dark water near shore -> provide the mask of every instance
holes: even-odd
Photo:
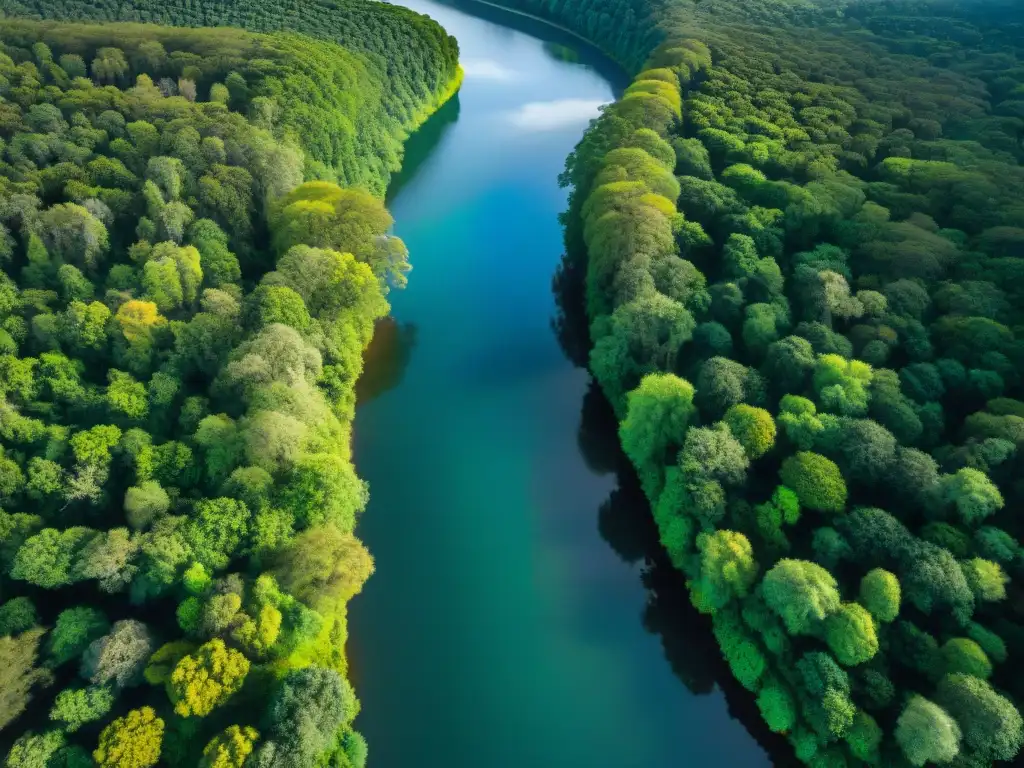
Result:
[[[415,264],[407,291],[392,294],[393,318],[379,329],[361,388],[355,443],[358,470],[371,483],[371,502],[358,530],[377,560],[377,572],[351,607],[350,660],[364,710],[356,723],[369,740],[374,768],[667,768],[671,766],[758,766],[770,763],[765,752],[732,713],[714,680],[725,678],[709,632],[687,604],[676,574],[650,560],[657,552],[646,511],[629,481],[618,482],[613,420],[585,373],[566,358],[550,325],[557,308],[550,284],[562,251],[558,216],[566,200],[555,179],[587,123],[623,84],[621,73],[585,44],[540,23],[484,6],[456,6],[413,0],[405,5],[434,17],[459,40],[466,77],[462,92],[410,140],[406,168],[393,184],[389,204]]]

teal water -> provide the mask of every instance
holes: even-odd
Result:
[[[673,582],[645,560],[650,544],[644,509],[615,488],[613,430],[585,372],[567,360],[550,325],[556,308],[551,283],[561,252],[560,212],[566,199],[556,180],[567,156],[600,105],[613,99],[622,76],[584,43],[533,21],[477,5],[471,9],[413,0],[405,4],[436,19],[459,40],[466,77],[461,93],[410,142],[406,171],[396,180],[389,203],[414,265],[406,291],[392,293],[393,319],[380,329],[370,354],[355,426],[357,468],[371,485],[371,501],[358,529],[376,558],[377,572],[351,606],[349,659],[364,708],[356,724],[368,739],[375,768],[654,768],[693,765],[757,766],[769,763],[765,751],[732,715],[714,681],[721,662]]]

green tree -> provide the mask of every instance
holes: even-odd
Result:
[[[845,603],[825,619],[825,636],[829,646],[839,662],[847,666],[854,666],[869,660],[879,651],[879,644],[871,614],[857,603]]]
[[[847,491],[841,472],[835,463],[817,453],[801,452],[785,460],[780,471],[780,477],[783,483],[797,494],[802,506],[822,512],[842,512],[845,507]]]
[[[657,496],[663,484],[664,468],[682,445],[688,427],[695,412],[693,403],[694,389],[687,381],[671,374],[656,373],[645,376],[638,387],[628,394],[626,416],[618,429],[624,451],[636,467],[649,499]]]
[[[860,602],[870,613],[875,620],[885,623],[891,623],[899,613],[901,597],[901,593],[899,581],[895,575],[881,568],[874,568],[861,579],[859,597]]]
[[[48,717],[57,723],[60,727],[69,732],[73,732],[85,724],[99,719],[106,715],[114,704],[114,696],[107,687],[90,687],[88,688],[71,688],[61,691],[56,697]]]
[[[283,589],[322,614],[329,615],[336,614],[349,599],[360,592],[366,580],[373,572],[374,567],[372,557],[360,541],[353,536],[330,525],[312,528],[298,535],[280,555],[272,572]]]
[[[698,577],[690,584],[693,602],[703,613],[714,613],[733,600],[747,595],[756,578],[758,567],[753,555],[753,549],[749,541],[743,534],[726,530],[699,534],[696,542],[700,557],[700,569]]]
[[[731,407],[725,414],[723,419],[728,426],[733,436],[740,442],[750,459],[760,458],[774,446],[776,433],[775,423],[771,416],[766,410],[745,404],[738,404]]]
[[[895,734],[895,738],[907,760],[914,766],[923,766],[929,763],[948,763],[958,755],[960,750],[961,732],[955,720],[939,706],[917,694],[910,698],[897,723]]]
[[[47,639],[46,652],[53,665],[59,665],[78,658],[89,646],[93,641],[107,634],[110,625],[103,613],[96,608],[89,606],[79,606],[63,610],[57,617],[56,622]]]
[[[835,579],[829,572],[814,563],[791,559],[782,559],[767,572],[762,583],[762,592],[766,603],[783,621],[790,634],[808,633],[840,608],[840,600]]]

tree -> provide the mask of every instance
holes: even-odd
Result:
[[[271,698],[265,714],[266,733],[301,765],[310,764],[330,746],[340,727],[350,723],[358,711],[358,703],[349,683],[335,671],[314,665],[289,672],[279,684]]]
[[[168,692],[177,714],[186,717],[194,715],[205,716],[239,690],[249,670],[250,663],[240,652],[226,647],[222,639],[216,638],[201,646],[195,653],[187,655],[178,662],[168,681]]]
[[[53,665],[59,665],[78,658],[89,646],[93,641],[105,635],[110,630],[110,625],[103,613],[92,606],[78,606],[63,610],[57,617],[55,625],[48,637],[46,652]]]
[[[591,363],[596,377],[618,413],[623,416],[626,409],[625,394],[639,384],[644,375],[661,370],[672,370],[681,348],[691,338],[695,323],[691,314],[683,305],[654,292],[617,307],[604,325],[604,330],[597,336],[591,355]]]
[[[725,414],[723,419],[728,426],[733,436],[740,442],[750,459],[758,459],[774,447],[776,432],[775,423],[768,411],[745,404],[738,404],[731,407]]]
[[[40,629],[33,629],[16,636],[8,636],[0,637],[0,729],[4,728],[23,712],[31,699],[31,690],[34,685],[47,682],[49,678],[48,674],[35,666],[38,646],[44,630]]]
[[[696,381],[696,402],[702,413],[714,418],[721,416],[732,406],[742,402],[758,404],[763,395],[761,391],[760,380],[755,371],[750,370],[738,362],[721,357],[715,357],[703,362]]]
[[[741,485],[745,482],[749,461],[740,442],[734,438],[728,426],[723,423],[718,423],[709,428],[697,427],[692,428],[687,432],[682,449],[679,454],[679,466],[686,478],[712,480],[727,485]]]
[[[973,640],[966,638],[951,638],[944,643],[939,652],[942,664],[942,671],[946,674],[961,673],[984,679],[990,678],[992,671],[992,664],[980,646]]]
[[[955,720],[938,705],[918,695],[914,695],[909,700],[898,720],[895,732],[895,738],[907,760],[914,766],[923,766],[929,763],[948,763],[958,755],[960,750],[961,731]]]
[[[758,566],[753,556],[753,550],[749,541],[743,534],[725,530],[720,530],[713,533],[703,533],[697,536],[697,548],[700,553],[700,574],[691,584],[692,599],[700,611],[707,613],[714,613],[733,600],[747,595],[756,578]]]
[[[166,513],[170,507],[170,500],[168,495],[157,481],[147,480],[137,486],[129,487],[125,494],[124,507],[127,521],[133,530],[145,530],[155,518]]]
[[[945,709],[956,721],[962,731],[963,743],[974,757],[981,760],[1012,760],[1017,754],[1024,739],[1024,726],[1020,713],[1010,701],[997,693],[984,681],[969,675],[955,673],[946,676],[940,681],[936,695],[936,703]]]
[[[106,592],[117,592],[123,590],[131,581],[137,571],[137,567],[134,563],[139,547],[139,540],[124,528],[118,528],[96,534],[82,549],[74,565],[74,575],[76,580],[94,579],[98,581],[100,589]]]
[[[878,762],[879,758],[879,747],[883,738],[883,731],[872,716],[863,710],[858,709],[854,717],[853,722],[844,737],[854,755],[858,758],[870,764]]]
[[[247,757],[253,750],[254,743],[259,737],[259,733],[253,727],[232,725],[214,737],[206,746],[203,751],[203,758],[200,764],[200,768],[241,768]]]
[[[836,581],[830,573],[814,563],[791,559],[782,559],[767,572],[762,583],[762,591],[766,604],[781,618],[790,634],[802,634],[810,631],[841,607]]]
[[[54,206],[43,213],[40,217],[40,232],[46,248],[51,256],[64,262],[83,267],[87,271],[95,270],[109,246],[108,234],[105,226],[85,207],[72,203],[63,203]]]
[[[1006,598],[1006,584],[1010,581],[998,563],[980,558],[973,558],[961,564],[961,568],[965,577],[973,592],[976,600],[983,602],[997,602]]]
[[[26,597],[16,597],[5,602],[0,608],[0,636],[19,634],[39,624],[38,615],[32,601]]]
[[[11,577],[48,589],[52,589],[70,584],[74,580],[73,565],[80,551],[96,533],[92,530],[80,527],[75,527],[61,531],[51,528],[45,529],[26,540],[17,552],[11,572]]]
[[[57,722],[60,727],[69,732],[73,732],[85,724],[101,718],[109,712],[114,702],[114,696],[107,687],[90,687],[88,688],[71,688],[61,691],[56,697],[49,714],[50,719]]]
[[[849,696],[850,688],[848,676],[829,654],[819,651],[804,653],[795,666],[802,680],[810,705],[806,711],[811,724],[824,742],[843,737],[853,724],[856,710]]]
[[[143,707],[129,712],[126,716],[115,719],[101,733],[98,747],[93,753],[93,757],[100,768],[148,768],[159,761],[165,722],[157,716],[151,707]]]
[[[140,682],[145,664],[153,650],[153,642],[147,626],[141,622],[129,619],[116,622],[109,633],[91,643],[83,657],[81,673],[95,685],[102,685],[111,683],[120,688],[132,686]]]
[[[1002,508],[1004,504],[1003,498],[998,489],[983,472],[966,466],[953,475],[943,477],[941,484],[942,499],[954,507],[962,520],[968,525],[975,525]]]
[[[365,581],[373,572],[373,560],[361,542],[349,533],[344,533],[332,526],[328,525],[310,529],[298,535],[279,557],[273,573],[283,589],[322,614],[333,615],[352,597],[360,591]]]
[[[947,610],[962,623],[968,621],[974,609],[974,595],[960,565],[947,550],[925,542],[918,542],[904,558],[900,574],[905,596],[915,607],[927,614],[937,610]]]
[[[369,498],[368,489],[365,483],[358,478],[351,463],[342,457],[329,453],[302,454],[295,462],[278,496],[278,505],[291,514],[299,528],[326,525],[332,525],[344,532],[351,532],[355,527],[357,516],[364,510]]]
[[[197,560],[211,570],[219,570],[226,567],[240,547],[248,532],[250,516],[249,510],[243,503],[233,499],[223,497],[214,499],[204,499],[195,504],[193,513],[185,527],[184,534]]]
[[[772,732],[779,733],[785,733],[791,730],[796,721],[797,715],[796,705],[793,698],[781,684],[771,684],[763,686],[757,697],[757,704],[763,718]]]
[[[691,419],[696,411],[693,404],[694,389],[687,381],[672,374],[653,373],[644,377],[639,386],[627,395],[626,417],[618,429],[623,449],[637,469],[649,498],[657,497],[663,483],[664,468],[681,446]]]
[[[12,746],[5,762],[6,768],[39,768],[57,764],[59,752],[65,743],[65,736],[60,730],[51,730],[40,734],[35,734],[30,731],[19,737]]]
[[[794,491],[800,500],[801,505],[822,512],[843,512],[846,501],[846,486],[838,466],[833,462],[819,454],[808,452],[800,452],[786,459],[780,471],[780,477],[783,483]]]
[[[891,623],[899,613],[901,596],[900,584],[896,576],[890,572],[880,568],[874,568],[861,579],[859,597],[860,602],[878,622]]]
[[[838,610],[827,617],[825,621],[825,633],[828,644],[839,662],[847,666],[854,666],[869,660],[878,652],[879,646],[874,623],[869,612],[856,603],[843,603]]]

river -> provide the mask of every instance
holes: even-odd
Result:
[[[558,214],[566,205],[556,177],[589,121],[624,85],[622,74],[585,43],[539,22],[479,4],[463,7],[412,0],[407,5],[434,18],[459,40],[466,77],[461,93],[409,141],[405,171],[393,182],[389,204],[414,265],[407,290],[392,293],[393,319],[381,326],[369,354],[355,426],[357,470],[371,485],[371,501],[358,529],[376,558],[377,571],[350,607],[350,662],[363,708],[356,725],[368,738],[374,768],[668,768],[672,766],[758,766],[770,763],[765,751],[733,714],[715,680],[726,677],[704,621],[688,608],[676,575],[658,564],[646,511],[632,489],[616,487],[614,427],[586,372],[570,363],[551,327],[556,307],[551,283],[562,252]]]

